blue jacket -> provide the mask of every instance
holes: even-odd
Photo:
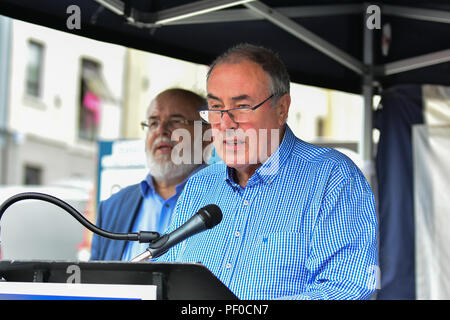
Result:
[[[127,187],[114,194],[106,200],[100,203],[97,212],[97,226],[108,231],[120,233],[127,233],[132,232],[133,223],[138,212],[143,198],[139,184],[135,184]],[[91,260],[121,260],[127,241],[109,239],[93,234],[91,250]]]

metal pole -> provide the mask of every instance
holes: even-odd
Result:
[[[7,184],[8,162],[8,155],[9,151],[8,142],[8,129],[7,125],[8,119],[9,89],[9,85],[10,65],[11,61],[10,57],[11,47],[11,34],[12,24],[11,19],[0,15],[0,151],[1,171],[0,184]]]
[[[359,74],[363,74],[363,63],[346,52],[342,50],[298,24],[293,20],[287,17],[263,3],[259,1],[255,1],[243,4],[248,8],[256,12],[274,24],[323,53],[346,67]]]
[[[395,74],[429,66],[442,63],[449,62],[450,60],[450,49],[446,49],[439,51],[435,52],[414,57],[404,59],[388,63],[376,67],[376,72],[377,72],[384,76]]]
[[[369,29],[366,24],[367,16],[367,8],[370,4],[365,4],[364,9],[364,13],[365,17],[363,25],[363,62],[366,67],[362,76],[363,83],[362,87],[364,106],[362,116],[362,133],[359,148],[364,173],[368,181],[372,186],[374,169],[373,162],[373,140],[372,136],[373,126],[373,67],[374,63],[373,54],[373,30]]]

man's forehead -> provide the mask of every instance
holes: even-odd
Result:
[[[234,63],[221,63],[214,67],[207,81],[207,97],[212,99],[219,98],[222,94],[226,92],[227,98],[231,98],[234,100],[243,100],[252,97],[257,92],[268,89],[270,82],[269,76],[267,74],[260,65],[248,60],[244,60]]]
[[[193,102],[188,99],[178,99],[157,99],[152,102],[147,111],[147,117],[187,117],[194,113],[196,113],[198,108]]]
[[[163,105],[159,104],[161,105],[156,105],[150,106],[147,112],[147,116],[150,117],[185,117],[191,112],[189,111],[190,107],[189,106],[185,107],[181,106],[177,106]]]
[[[218,75],[230,74],[230,72],[240,74],[244,76],[251,76],[255,74],[255,73],[260,75],[264,77],[263,75],[267,76],[266,72],[263,69],[261,65],[251,60],[244,59],[242,60],[228,62],[226,61],[220,63],[213,67],[207,80],[208,83],[211,78]]]

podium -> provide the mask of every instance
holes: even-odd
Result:
[[[203,265],[192,263],[163,263],[141,262],[103,261],[84,262],[21,260],[5,260],[0,262],[0,284],[10,282],[66,283],[70,281],[71,274],[70,270],[77,270],[81,284],[114,284],[137,285],[151,285],[156,286],[156,300],[238,300],[235,295]]]

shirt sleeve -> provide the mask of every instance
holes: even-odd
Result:
[[[330,191],[323,200],[312,236],[306,267],[309,272],[309,284],[301,294],[294,296],[284,297],[281,299],[304,299],[308,300],[327,299],[368,299],[376,289],[378,272],[377,249],[377,219],[373,195],[367,182],[361,173],[344,179]]]

